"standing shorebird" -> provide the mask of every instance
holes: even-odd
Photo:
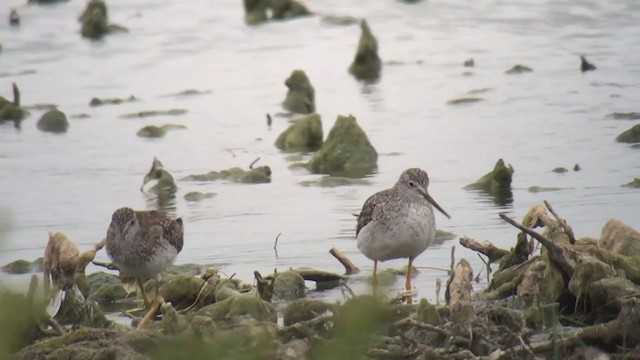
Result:
[[[413,260],[427,249],[433,242],[435,237],[435,219],[433,210],[434,206],[448,218],[451,218],[428,193],[429,180],[428,175],[424,170],[417,168],[410,168],[403,172],[393,187],[376,193],[366,200],[358,217],[356,233],[358,250],[374,262],[373,277],[374,292],[377,285],[376,273],[377,269],[377,262],[401,258],[408,258],[408,268],[406,274],[406,291],[411,290],[411,273]]]
[[[157,211],[135,211],[130,208],[124,207],[114,211],[107,233],[106,242],[106,252],[114,264],[120,271],[121,276],[134,278],[137,282],[141,292],[145,307],[153,308],[158,301],[158,281],[160,273],[168,266],[173,263],[178,253],[182,250],[184,229],[182,219],[171,219]],[[142,280],[156,279],[156,292],[153,305],[146,295]]]

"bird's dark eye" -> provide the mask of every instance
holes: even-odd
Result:
[[[133,226],[135,222],[135,220],[131,220],[129,224],[131,226]]]
[[[416,184],[412,181],[409,181],[408,184],[410,187],[414,187],[415,185]]]

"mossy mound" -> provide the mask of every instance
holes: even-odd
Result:
[[[198,311],[198,315],[210,316],[214,321],[225,320],[232,321],[244,317],[249,317],[261,321],[277,322],[277,314],[271,303],[262,300],[258,297],[254,295],[239,295],[227,299],[207,306]]]
[[[246,25],[254,25],[271,20],[283,20],[310,15],[311,13],[305,5],[295,0],[243,0],[245,14],[244,18]]]
[[[59,133],[64,133],[68,130],[69,126],[69,122],[65,114],[57,109],[53,109],[43,114],[37,124],[37,128],[42,131],[46,132]]]
[[[378,55],[378,44],[376,39],[372,33],[366,20],[362,20],[360,25],[361,29],[361,34],[355,57],[349,68],[349,72],[357,78],[361,80],[374,80],[379,78],[382,65],[382,63]]]
[[[277,20],[281,20],[294,18],[304,16],[312,14],[311,13],[306,6],[299,2],[294,0],[271,0],[272,19]]]
[[[270,0],[243,0],[243,4],[245,13],[244,20],[247,25],[253,25],[258,24],[264,22],[268,20],[267,11],[269,8]]]
[[[304,114],[309,114],[315,112],[315,90],[306,74],[303,70],[294,70],[291,74],[285,81],[285,85],[288,89],[286,97],[282,104],[284,109],[293,113]]]
[[[639,143],[640,141],[640,124],[634,126],[628,130],[625,131],[616,137],[616,141],[618,142],[625,143]]]
[[[636,188],[640,188],[640,178],[634,178],[634,180],[633,180],[628,183],[622,185],[622,187]]]
[[[128,102],[133,102],[139,100],[134,96],[132,95],[127,98],[101,98],[95,97],[91,99],[89,104],[91,107],[95,107],[107,105],[117,105]]]
[[[314,113],[303,117],[298,120],[278,136],[275,144],[278,149],[289,151],[316,151],[322,146],[323,138],[323,132],[321,118],[319,114]]]
[[[291,302],[285,309],[283,315],[284,326],[291,325],[300,322],[311,320],[329,311],[334,311],[334,305],[327,303],[327,302],[315,299],[300,299]]]
[[[194,181],[209,181],[224,180],[241,183],[267,183],[271,182],[271,170],[269,166],[261,166],[248,170],[248,171],[238,167],[231,168],[226,170],[218,171],[212,171],[208,173],[189,175],[181,180]]]
[[[472,97],[464,97],[462,98],[453,99],[448,101],[447,102],[448,105],[457,105],[470,104],[479,102],[483,100],[482,98]]]
[[[517,64],[510,69],[504,72],[507,74],[519,74],[531,72],[534,70],[529,67],[523,65]]]
[[[89,0],[85,9],[79,18],[81,25],[81,36],[92,39],[99,39],[110,33],[119,32],[125,32],[129,30],[119,25],[109,23],[107,6],[103,0]]]
[[[126,292],[119,277],[115,275],[102,272],[95,272],[87,276],[87,280],[89,285],[89,294],[88,299],[95,301],[102,305],[106,304],[110,304],[123,299],[127,296]]]
[[[153,125],[149,125],[144,127],[137,132],[137,136],[145,138],[160,138],[165,136],[167,132],[163,127],[161,127]]]
[[[464,187],[464,189],[471,190],[485,190],[489,191],[503,189],[507,189],[511,187],[512,175],[514,171],[511,165],[507,166],[503,159],[499,159],[494,167],[494,169],[474,182]]]
[[[159,288],[159,292],[165,301],[169,302],[177,309],[182,309],[191,306],[197,299],[198,301],[198,306],[205,306],[214,303],[215,299],[213,288],[209,283],[205,284],[204,280],[188,273],[179,273],[166,276],[162,281]],[[198,295],[202,291],[201,297],[199,299]]]
[[[196,202],[201,201],[205,199],[212,198],[216,196],[216,193],[208,192],[210,193],[204,193],[196,191],[192,191],[184,195],[184,199],[187,201]]]
[[[186,114],[188,111],[185,109],[170,109],[168,110],[150,110],[142,111],[134,113],[131,113],[120,115],[121,118],[131,119],[132,118],[143,118],[157,116],[177,116]]]
[[[35,267],[33,262],[31,262],[26,260],[20,259],[15,261],[14,261],[5,265],[1,268],[2,271],[9,274],[26,274],[31,272],[36,271]]]
[[[476,181],[463,187],[466,190],[479,190],[493,197],[496,204],[503,205],[512,201],[512,197],[511,184],[514,171],[513,167],[504,163],[503,159],[499,159],[491,172],[486,174]]]
[[[303,298],[305,295],[306,289],[303,277],[296,271],[290,270],[276,274],[273,289],[273,298],[277,300],[283,300],[288,301]]]
[[[143,191],[146,184],[156,179],[157,183],[148,190],[154,193],[173,193],[177,190],[177,186],[173,177],[170,172],[166,169],[162,163],[158,158],[154,157],[152,164],[152,166],[143,179],[143,182],[141,186],[141,191]]]
[[[320,149],[307,164],[312,172],[332,175],[347,174],[351,174],[360,175],[370,173],[377,165],[377,159],[378,155],[376,151],[369,141],[366,134],[358,124],[353,116],[345,116],[339,115],[326,140]]]

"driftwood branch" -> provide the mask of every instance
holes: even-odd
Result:
[[[112,263],[109,263],[97,261],[92,261],[93,264],[100,267],[103,267],[109,270],[119,271],[119,268]]]
[[[452,318],[460,320],[468,320],[473,315],[472,294],[472,289],[473,271],[468,261],[462,258],[455,267],[451,275],[447,285],[447,289],[445,295],[449,309],[450,314]]]
[[[554,217],[565,233],[568,237],[571,244],[575,244],[576,241],[575,236],[572,229],[570,225],[568,225],[567,221],[559,216],[554,210],[551,205],[548,201],[544,200],[544,204]]]
[[[549,257],[568,275],[571,276],[579,260],[583,255],[576,251],[555,243],[554,241],[530,228],[522,225],[513,220],[504,213],[498,215],[505,221],[536,239],[546,248],[549,253]]]
[[[351,275],[356,274],[360,272],[360,269],[354,264],[341,252],[336,248],[332,247],[329,252],[333,256],[344,266],[345,270],[345,275]]]
[[[464,247],[480,253],[488,257],[489,264],[495,262],[499,260],[504,256],[508,255],[510,252],[506,250],[496,247],[489,241],[485,241],[481,243],[471,238],[464,236],[459,239],[460,244]]]

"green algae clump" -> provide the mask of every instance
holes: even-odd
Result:
[[[289,151],[316,151],[322,146],[323,134],[321,118],[319,114],[314,113],[303,117],[298,120],[278,136],[275,144],[278,149]]]
[[[381,61],[378,55],[378,44],[376,39],[372,33],[366,20],[362,20],[360,25],[361,29],[361,35],[355,57],[349,68],[349,72],[357,78],[361,80],[374,80],[379,78],[382,65]]]
[[[308,163],[308,167],[313,173],[328,174],[332,175],[337,174],[355,174],[359,175],[370,173],[377,165],[377,159],[378,155],[365,133],[352,115],[346,116],[339,115],[326,140],[318,152],[312,157]]]

